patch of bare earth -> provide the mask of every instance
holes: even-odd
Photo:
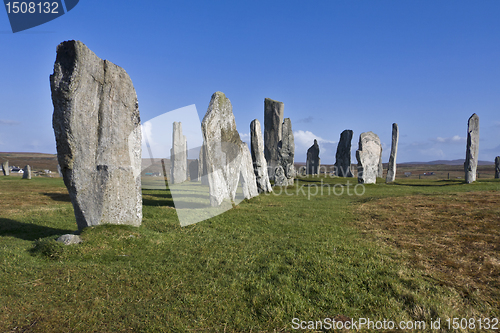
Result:
[[[411,259],[416,266],[425,270],[429,277],[442,285],[446,285],[454,288],[467,298],[472,293],[495,308],[500,308],[500,191],[482,191],[476,192],[436,195],[425,195],[385,198],[361,204],[358,209],[359,217],[357,224],[360,229],[409,254]]]

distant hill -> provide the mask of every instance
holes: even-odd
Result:
[[[403,164],[424,165],[463,165],[465,161],[465,159],[457,159],[455,160],[438,160],[426,162],[411,162],[397,163],[399,164]],[[478,161],[478,165],[494,165],[494,161]]]

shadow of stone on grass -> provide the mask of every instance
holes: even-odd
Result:
[[[0,218],[0,237],[5,236],[9,236],[29,241],[33,241],[42,238],[46,237],[66,234],[75,232],[75,230],[65,229],[60,229],[37,225],[36,224],[26,223],[4,218]]]

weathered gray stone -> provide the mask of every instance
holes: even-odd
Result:
[[[4,176],[9,176],[10,174],[9,163],[10,162],[6,161],[2,163],[2,171]]]
[[[254,171],[251,153],[248,146],[245,142],[241,142],[241,152],[242,156],[241,161],[240,177],[239,181],[241,182],[244,197],[248,199],[257,196],[259,193],[257,185],[256,176]]]
[[[353,132],[352,130],[344,130],[341,134],[336,153],[336,160],[334,170],[334,175],[341,177],[353,177],[351,170],[351,144],[352,140]]]
[[[394,182],[396,174],[396,161],[398,145],[399,135],[399,131],[397,123],[393,123],[392,126],[392,137],[391,150],[386,180],[387,183]]]
[[[282,141],[278,144],[278,148],[279,164],[282,166],[289,185],[293,185],[294,183],[295,172],[294,163],[294,151],[295,147],[291,121],[290,118],[285,118],[282,127]]]
[[[251,144],[251,152],[254,170],[255,175],[257,184],[257,188],[259,192],[271,192],[272,188],[269,180],[267,164],[266,160],[264,156],[264,146],[260,122],[256,119],[251,122],[250,126]]]
[[[186,179],[188,171],[187,168],[187,142],[186,138],[182,133],[182,126],[181,122],[173,122],[172,144],[171,155],[171,175],[170,180],[171,184],[183,183]]]
[[[288,186],[288,180],[286,177],[285,172],[282,166],[280,165],[278,165],[275,169],[275,176],[274,185],[277,186]]]
[[[189,162],[189,168],[188,166],[189,171],[189,175],[190,181],[195,182],[196,182],[200,181],[199,176],[199,160],[197,159],[193,161],[192,160],[190,164]]]
[[[61,236],[55,241],[63,243],[65,245],[70,245],[82,243],[82,240],[80,236],[72,234],[66,234]]]
[[[496,179],[500,178],[500,156],[497,156],[495,159],[495,177]]]
[[[59,164],[73,205],[77,223],[80,229],[90,226],[104,224],[124,224],[140,226],[142,218],[141,170],[141,132],[139,111],[136,93],[131,80],[125,70],[106,60],[100,59],[82,43],[78,41],[66,41],[57,46],[57,55],[54,67],[54,72],[50,77],[52,99],[54,107],[53,124],[56,140]]]
[[[379,159],[378,171],[377,176],[379,178],[383,178],[383,171],[382,154],[382,150],[381,148]]]
[[[203,143],[200,149],[199,158],[199,165],[198,163],[199,169],[199,175],[201,182],[202,185],[204,185],[208,186],[209,184],[208,180],[208,176],[206,160],[206,147],[205,143]]]
[[[466,183],[473,183],[476,179],[476,175],[478,159],[479,145],[479,117],[474,113],[468,120],[467,142],[466,151],[466,158],[464,163],[465,179]]]
[[[60,177],[63,177],[62,171],[60,166],[58,163],[57,168],[57,170]]]
[[[358,182],[362,184],[368,184],[375,183],[379,172],[379,164],[382,148],[379,137],[374,132],[367,132],[361,133],[359,140],[359,146],[356,155],[358,163]]]
[[[313,145],[309,148],[307,152],[306,165],[307,174],[310,175],[316,175],[319,173],[320,163],[319,153],[320,151],[319,146],[316,139],[315,139]]]
[[[241,141],[239,134],[236,129],[236,125],[230,100],[221,92],[216,92],[212,96],[207,112],[202,122],[202,127],[203,137],[206,147],[206,160],[209,184],[210,202],[212,206],[219,206],[226,199],[234,201],[239,180],[242,180],[242,182],[245,198],[249,198],[258,194],[256,182],[248,146]]]
[[[273,100],[269,98],[265,98],[264,105],[265,108],[264,113],[264,155],[267,162],[268,172],[270,180],[274,180],[274,174],[276,167],[279,163],[278,145],[282,139],[282,131],[284,111],[284,104],[281,102]]]
[[[26,179],[30,180],[32,176],[31,169],[32,168],[28,165],[26,165],[23,169],[23,174],[22,179]]]

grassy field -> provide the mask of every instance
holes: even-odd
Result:
[[[500,181],[480,178],[475,184],[465,184],[460,180],[402,179],[393,184],[366,185],[363,195],[353,195],[353,179],[331,178],[305,178],[283,195],[264,195],[245,201],[226,213],[188,227],[180,228],[169,190],[143,190],[143,224],[140,228],[111,226],[88,228],[81,233],[84,243],[66,248],[53,240],[59,236],[76,230],[72,206],[61,178],[36,178],[29,181],[14,177],[0,177],[0,332],[294,332],[294,317],[306,322],[332,318],[345,322],[355,322],[360,318],[400,322],[424,321],[428,332],[430,322],[440,318],[442,331],[448,331],[446,320],[454,318],[500,318]]]

